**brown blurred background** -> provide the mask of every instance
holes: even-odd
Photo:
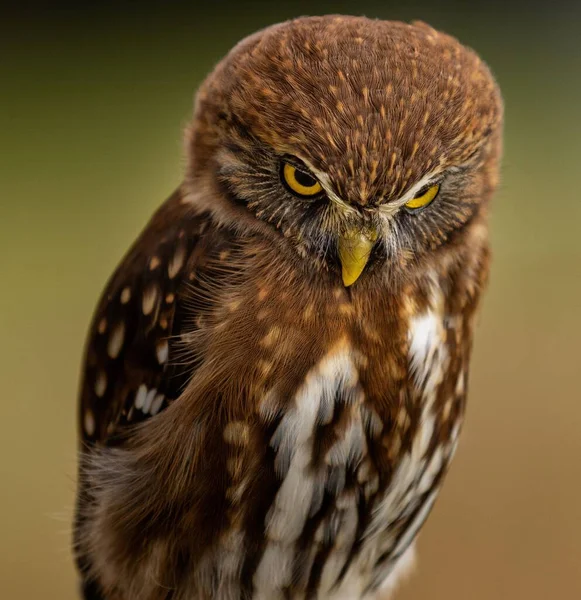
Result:
[[[581,599],[581,384],[581,204],[579,188],[581,153],[581,47],[579,43],[580,8],[573,3],[429,2],[409,2],[208,3],[204,7],[146,3],[85,5],[80,9],[52,3],[50,10],[22,2],[0,13],[0,379],[2,395],[0,426],[0,598],[74,599],[76,583],[68,544],[74,494],[76,393],[83,341],[93,308],[108,275],[156,206],[172,191],[182,176],[181,132],[190,112],[192,93],[213,64],[241,37],[267,24],[293,16],[337,12],[407,20],[419,18],[453,34],[478,51],[496,73],[506,100],[506,147],[502,187],[495,200],[493,223],[494,266],[476,341],[467,421],[460,447],[446,485],[421,536],[419,570],[398,596],[402,600]]]

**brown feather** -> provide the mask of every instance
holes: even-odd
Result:
[[[356,579],[360,595],[377,591],[409,546],[430,509],[454,451],[463,417],[475,316],[488,273],[488,203],[496,185],[501,148],[502,106],[496,83],[476,54],[426,25],[330,16],[299,19],[266,29],[241,42],[203,83],[186,141],[188,164],[184,185],[158,211],[113,276],[98,307],[90,333],[80,397],[81,457],[75,544],[86,592],[108,599],[325,597]],[[349,226],[375,225],[381,234],[365,272],[352,288],[342,286],[337,256],[337,237]],[[314,202],[295,198],[279,182],[280,162],[290,155],[324,178],[326,195]],[[441,190],[432,206],[411,215],[401,207],[401,198],[426,177],[438,178]]]

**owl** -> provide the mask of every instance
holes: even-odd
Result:
[[[413,542],[435,502],[456,447],[465,409],[469,363],[476,313],[489,268],[488,213],[499,170],[503,113],[500,92],[488,68],[472,50],[423,23],[410,24],[344,16],[301,18],[273,26],[242,40],[219,64],[200,87],[185,138],[186,166],[183,182],[152,218],[109,281],[90,328],[80,394],[80,458],[74,548],[85,600],[192,600],[383,599],[412,561]]]

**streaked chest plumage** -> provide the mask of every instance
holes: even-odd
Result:
[[[265,268],[260,262],[250,265],[241,277],[229,275],[227,285],[206,290],[204,274],[197,271],[198,295],[193,299],[183,290],[183,305],[213,292],[214,308],[185,319],[180,338],[170,341],[168,365],[182,356],[198,366],[177,400],[143,423],[126,446],[95,451],[86,467],[93,491],[80,532],[83,539],[91,540],[95,569],[106,587],[120,591],[121,596],[165,600],[164,590],[172,589],[172,600],[220,598],[224,600],[292,598],[372,599],[404,562],[410,545],[432,507],[457,440],[463,414],[473,312],[466,293],[449,294],[452,285],[461,290],[460,273],[456,279],[431,272],[404,289],[373,294],[363,288],[348,295],[344,289],[331,287],[315,295],[296,285],[258,285],[251,271]],[[139,385],[134,395],[127,396],[127,415],[143,415],[149,406]],[[231,257],[218,247],[212,268]]]
[[[383,364],[361,349],[361,345],[347,334],[338,336],[296,386],[291,398],[285,398],[275,381],[264,389],[258,403],[256,423],[231,420],[224,426],[223,437],[229,448],[228,470],[230,478],[228,490],[230,528],[208,564],[209,573],[217,566],[221,575],[216,597],[239,598],[239,573],[245,569],[245,549],[249,541],[244,515],[255,471],[249,459],[256,428],[266,428],[264,458],[274,469],[276,480],[270,502],[262,516],[264,540],[250,571],[254,599],[296,598],[370,598],[382,587],[412,542],[435,501],[445,471],[455,449],[463,412],[465,369],[464,358],[457,356],[462,326],[461,318],[447,314],[441,290],[433,287],[431,299],[423,309],[410,315],[403,323],[406,372],[401,374],[399,389],[380,389],[393,379],[395,356],[385,355]],[[383,402],[377,402],[377,394],[383,394]]]

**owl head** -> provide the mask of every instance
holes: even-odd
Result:
[[[408,24],[352,17],[328,16],[297,19],[265,29],[239,43],[206,80],[198,93],[194,118],[187,135],[187,186],[202,204],[225,225],[266,235],[291,254],[306,272],[341,279],[346,287],[353,284],[364,274],[400,279],[466,244],[466,233],[472,226],[485,224],[488,200],[496,184],[501,141],[502,100],[492,75],[476,54],[452,38],[422,23]]]

